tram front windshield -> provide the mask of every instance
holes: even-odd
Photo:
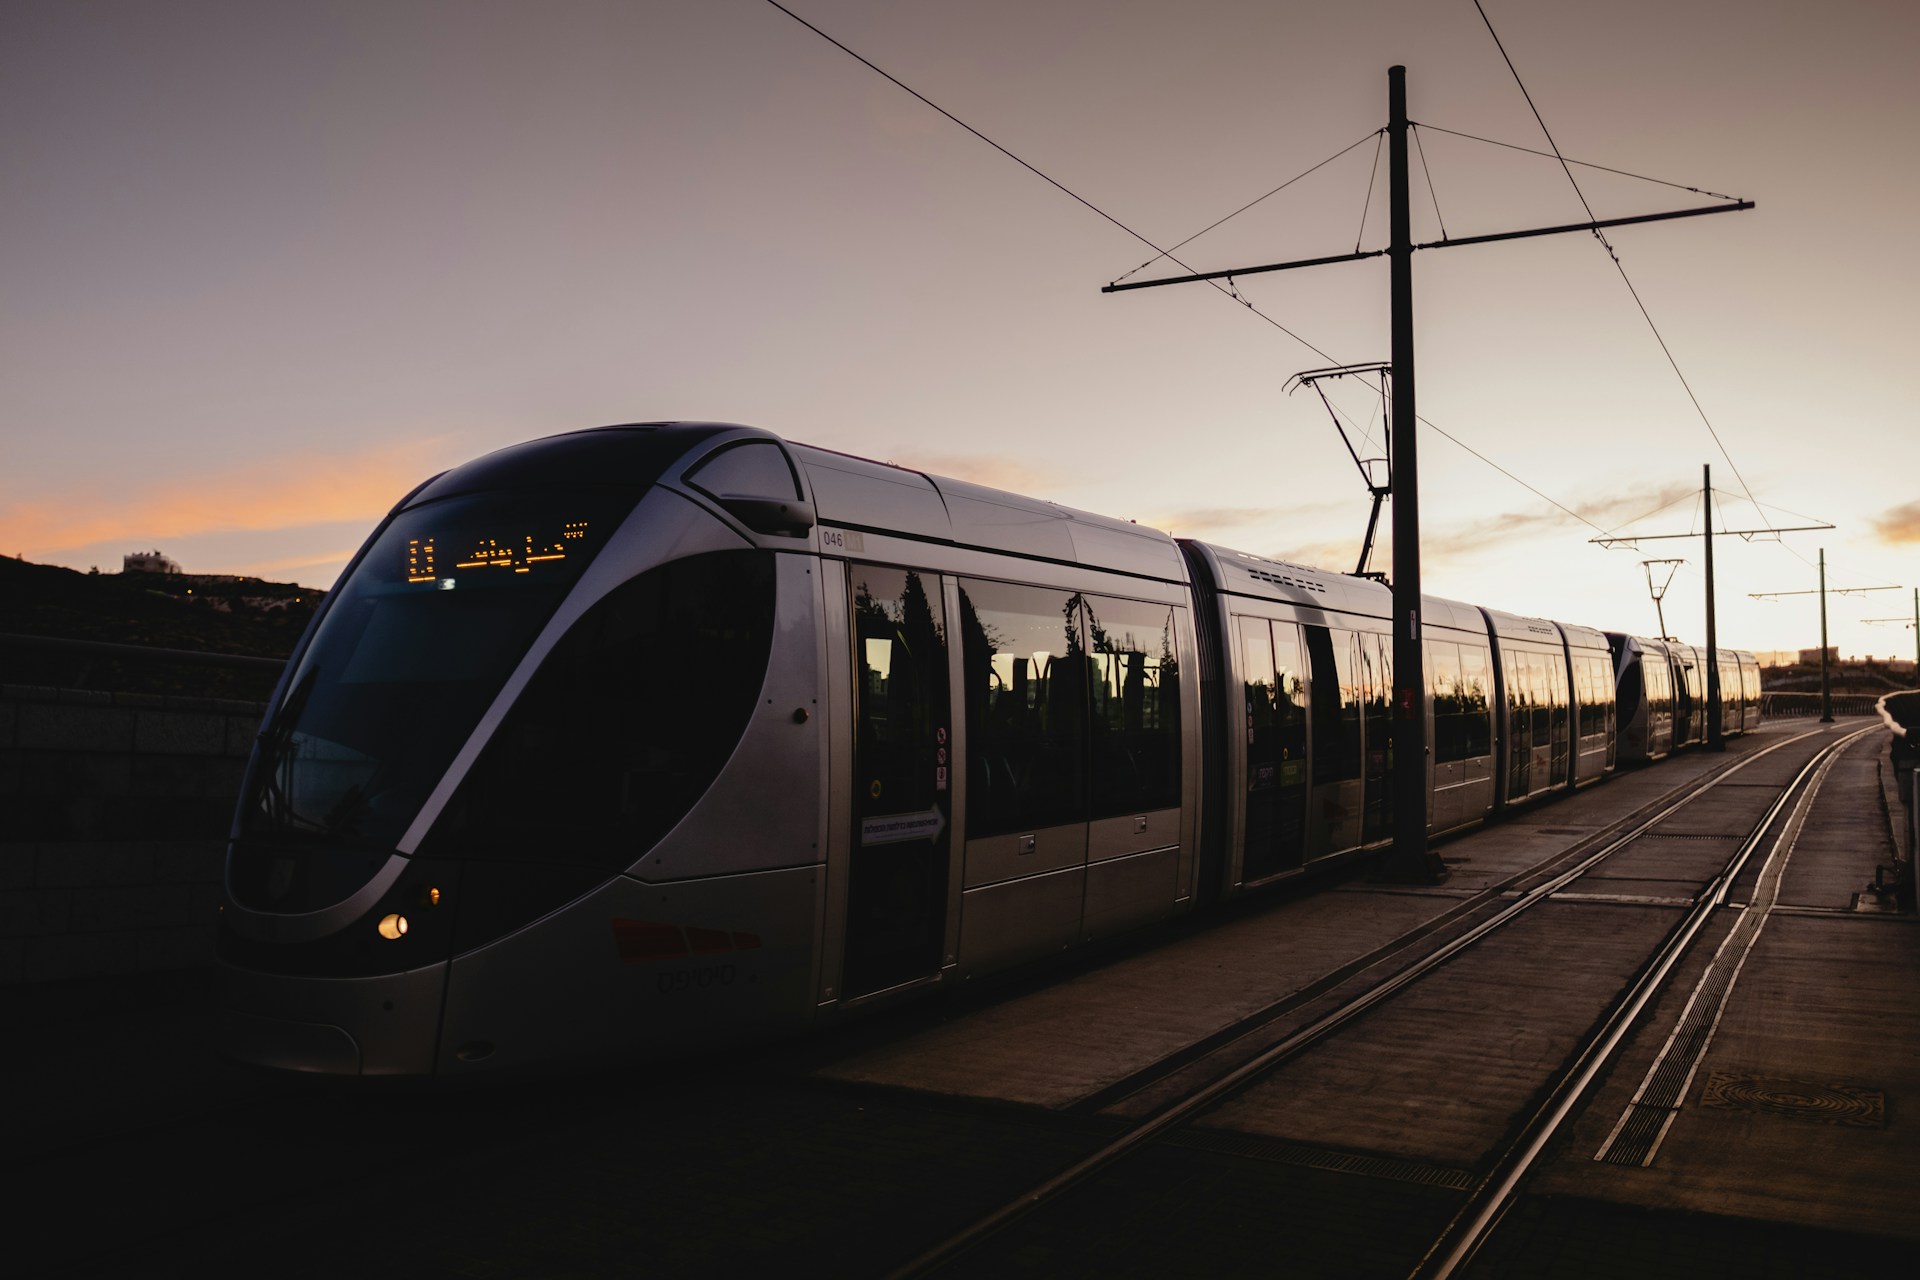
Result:
[[[243,809],[242,837],[287,845],[387,851],[396,845],[565,594],[635,501],[632,494],[544,489],[532,491],[474,493],[424,504],[399,513],[379,535],[338,591],[263,735],[251,793]]]

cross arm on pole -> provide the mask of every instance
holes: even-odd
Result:
[[[1465,237],[1450,238],[1409,246],[1413,250],[1436,249],[1558,234],[1752,209],[1755,202],[1742,200],[1716,205]],[[1101,291],[1107,293],[1281,271],[1386,256],[1386,249],[1350,253],[1125,283],[1104,285]]]
[[[1754,209],[1754,202],[1742,200],[1723,204],[1647,214],[1467,237],[1454,237],[1412,246],[1419,250],[1441,248],[1583,231],[1591,231],[1603,228]]]
[[[1875,591],[1904,589],[1897,585],[1854,588],[1825,588],[1824,595],[1840,595],[1863,594]],[[1813,589],[1792,591],[1760,593],[1748,593],[1750,598],[1759,599],[1769,599],[1790,596],[1824,594],[1821,590]]]
[[[1690,539],[1700,537],[1698,533],[1681,534],[1614,536],[1608,536],[1589,539],[1590,543],[1611,547],[1621,545],[1631,546],[1639,542],[1651,540]],[[1818,524],[1806,526],[1791,526],[1746,530],[1715,530],[1715,536],[1736,536],[1749,537],[1764,534],[1832,529],[1832,524]]]

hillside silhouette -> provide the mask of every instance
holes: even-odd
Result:
[[[324,593],[303,586],[251,578],[218,579],[192,574],[92,573],[0,557],[0,635],[53,638],[282,660],[290,655]],[[275,675],[265,668],[190,664],[148,657],[73,653],[0,639],[5,683],[146,693],[263,699],[271,692]]]

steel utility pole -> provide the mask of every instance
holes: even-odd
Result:
[[[1915,631],[1915,680],[1916,688],[1920,688],[1920,588],[1915,588],[1914,593],[1914,611],[1911,621],[1901,618],[1863,619],[1868,624],[1900,623],[1906,628]]]
[[[1419,622],[1420,587],[1411,259],[1413,251],[1573,232],[1754,208],[1744,200],[1697,208],[1413,244],[1411,236],[1407,98],[1404,66],[1389,68],[1390,245],[1386,251],[1368,251],[1107,285],[1105,293],[1295,269],[1388,255],[1390,263],[1392,385],[1390,430],[1395,433],[1391,469],[1393,513],[1393,716],[1390,720],[1394,845],[1381,870],[1389,878],[1433,883],[1446,875],[1444,864],[1427,847],[1427,754],[1423,653]]]
[[[1820,548],[1818,562],[1818,587],[1820,619],[1821,710],[1819,723],[1833,723],[1831,696],[1827,601],[1828,589],[1826,584],[1824,548]],[[1833,595],[1861,594],[1881,590],[1898,590],[1897,586],[1834,589]],[[1790,595],[1816,594],[1808,591],[1751,593],[1749,598],[1772,599]]]
[[[1829,645],[1826,600],[1826,584],[1823,547],[1819,551],[1820,639],[1821,677],[1821,710],[1820,723],[1833,723],[1831,695]]]
[[[1711,466],[1703,463],[1703,495],[1702,508],[1704,513],[1706,662],[1705,689],[1707,697],[1707,728],[1705,750],[1724,751],[1718,664],[1713,544]],[[1609,548],[1618,545],[1636,546],[1640,541],[1697,536],[1692,534],[1678,535],[1636,535],[1593,538],[1589,541]],[[1833,528],[1829,523],[1815,526],[1773,528],[1762,530],[1720,530],[1720,536],[1750,537],[1757,534]]]
[[[1389,69],[1389,154],[1392,423],[1401,425],[1392,455],[1393,523],[1392,573],[1394,700],[1391,723],[1394,851],[1385,872],[1394,879],[1430,881],[1445,878],[1445,865],[1427,848],[1428,748],[1423,698],[1424,666],[1419,620],[1422,587],[1419,537],[1417,447],[1411,259],[1412,251],[1405,68],[1397,65]]]
[[[1703,464],[1703,497],[1706,588],[1705,592],[1706,660],[1707,723],[1706,750],[1711,751],[1724,751],[1725,747],[1722,731],[1718,667],[1711,499],[1710,466]]]

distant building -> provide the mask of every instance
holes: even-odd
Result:
[[[1822,650],[1817,648],[1799,650],[1799,662],[1804,665],[1819,664],[1822,660]],[[1840,662],[1836,646],[1830,646],[1825,651],[1827,661],[1831,664]]]
[[[128,554],[123,557],[123,572],[130,573],[136,572],[177,575],[182,572],[179,564],[155,550]]]

